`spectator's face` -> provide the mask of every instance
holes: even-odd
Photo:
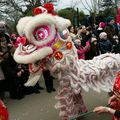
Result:
[[[71,33],[74,33],[74,27],[71,27],[70,30]]]
[[[74,41],[78,44],[77,45],[81,46],[81,41],[78,39]]]
[[[108,23],[111,25],[115,23],[115,20],[112,20]]]
[[[107,36],[106,34],[103,38],[103,39],[107,40]]]
[[[84,25],[81,30],[83,32],[81,33],[86,33],[86,27]]]

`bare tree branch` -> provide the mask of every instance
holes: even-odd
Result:
[[[91,9],[88,9],[82,0],[81,1],[81,2],[85,9],[90,13],[91,13]]]
[[[85,0],[86,4],[91,11],[92,9],[88,2],[86,1],[88,0]]]

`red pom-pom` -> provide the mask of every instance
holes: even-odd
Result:
[[[47,3],[42,6],[46,9],[47,9],[48,13],[53,13],[54,12],[54,8],[53,4],[49,3]]]
[[[32,12],[33,12],[34,15],[37,15],[42,13],[42,10],[39,8],[34,8]]]
[[[22,45],[26,45],[27,42],[26,37],[17,37],[17,39],[15,43],[15,44],[16,49],[21,42]]]

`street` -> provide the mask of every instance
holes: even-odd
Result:
[[[59,120],[59,111],[54,108],[56,101],[54,97],[56,94],[56,92],[48,93],[47,93],[45,89],[43,91],[42,89],[40,94],[36,94],[26,95],[23,99],[19,100],[14,100],[9,98],[8,97],[6,101],[10,116],[10,120]],[[88,108],[88,112],[92,110],[95,106],[100,105],[105,105],[107,104],[108,94],[103,92],[99,93],[97,93],[91,90],[92,91],[87,92],[83,92],[84,99],[86,104]],[[111,120],[111,115],[106,114],[98,115],[94,113],[92,113],[80,118],[80,120]],[[56,89],[58,85],[58,81],[56,80],[54,80],[55,87]],[[44,85],[43,81],[40,81],[40,83],[43,87]]]

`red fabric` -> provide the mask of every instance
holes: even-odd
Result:
[[[21,42],[22,45],[26,45],[27,42],[25,37],[17,37],[17,39],[15,43],[15,47],[16,49]]]
[[[119,23],[120,25],[120,15],[119,13],[116,17],[116,23]]]
[[[48,12],[48,13],[52,13],[54,11],[54,7],[53,4],[49,3],[47,3],[42,6],[49,11]]]
[[[118,96],[120,99],[120,70],[117,74],[114,85],[113,90],[113,91],[117,98]],[[116,100],[117,101],[113,101],[111,104],[112,108],[116,110],[120,110],[120,101]],[[113,115],[113,120],[119,120],[119,118],[118,118]]]
[[[57,15],[54,13],[54,7],[52,3],[47,3],[42,5],[48,12],[49,13],[53,15]]]
[[[120,99],[120,70],[117,74],[114,85],[113,90],[115,95],[119,97]]]
[[[39,8],[34,8],[32,11],[33,15],[37,15],[42,13],[42,10]]]
[[[116,23],[120,24],[120,8],[118,8],[118,13],[116,17]]]
[[[120,102],[116,100],[117,101],[113,101],[111,104],[111,107],[116,110],[120,110]],[[119,120],[119,118],[118,118],[113,115],[113,120]]]
[[[0,120],[9,120],[9,116],[7,108],[3,105],[2,100],[0,100]]]

